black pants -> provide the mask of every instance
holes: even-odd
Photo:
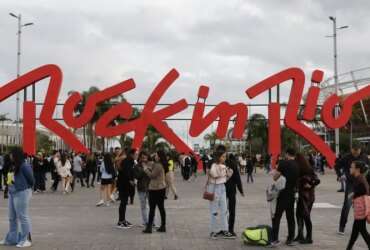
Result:
[[[248,184],[250,179],[253,184],[254,181],[253,176],[253,172],[248,172],[247,175],[247,182]]]
[[[92,170],[86,170],[86,181],[87,187],[91,186],[89,185],[94,186],[94,184],[96,176],[96,171]],[[90,175],[92,175],[91,185],[90,183]]]
[[[74,172],[73,175],[73,179],[72,183],[71,187],[72,185],[72,190],[74,190],[75,184],[76,179],[78,178],[80,181],[81,187],[84,187],[85,186],[83,178],[83,172]]]
[[[290,194],[288,195],[280,196],[277,201],[276,211],[273,219],[272,220],[272,240],[276,242],[279,238],[279,231],[281,218],[284,212],[286,213],[286,217],[288,225],[288,236],[287,240],[294,240],[295,228],[294,207],[295,200],[294,195],[295,194]]]
[[[233,194],[229,194],[227,195],[228,201],[228,206],[229,216],[228,218],[229,232],[234,232],[235,217],[236,199],[236,195],[235,193]]]
[[[4,189],[3,188],[2,182],[3,178],[3,171],[1,168],[0,173],[0,190]],[[5,185],[5,180],[4,183]]]
[[[347,222],[350,209],[352,205],[352,199],[348,197],[351,192],[352,194],[353,187],[352,189],[352,185],[347,182],[346,185],[344,197],[344,200],[342,209],[340,219],[339,231],[343,231],[344,233],[345,227]]]
[[[120,190],[119,195],[120,200],[119,213],[119,222],[125,222],[126,220],[126,210],[128,202],[129,194],[126,192],[121,192]]]
[[[41,171],[37,171],[35,172],[34,173],[35,183],[34,187],[34,191],[38,190],[45,191],[45,173]]]
[[[135,193],[136,185],[130,185],[129,190],[130,204],[133,204],[134,203],[134,199]]]
[[[311,215],[310,213],[312,209],[312,205],[314,204],[309,204],[308,210],[309,210],[307,215],[304,211],[305,210],[304,206],[304,202],[302,198],[299,198],[297,205],[296,211],[296,215],[298,230],[298,238],[301,239],[305,239],[304,234],[303,236],[304,226],[306,227],[307,235],[306,239],[312,240],[312,226]]]
[[[60,177],[57,173],[53,172],[52,171],[52,175],[53,183],[51,188],[54,192],[55,191],[57,190],[60,179]]]
[[[364,220],[354,220],[354,222],[351,237],[347,247],[347,250],[351,250],[358,237],[358,236],[360,232],[367,245],[370,250],[370,236],[366,228],[366,219],[362,219]]]
[[[149,220],[148,225],[150,228],[153,224],[153,220],[154,220],[156,206],[158,206],[160,212],[161,220],[161,226],[164,227],[165,227],[166,223],[166,214],[164,206],[165,194],[166,189],[162,189],[160,190],[149,190],[149,209],[150,207],[149,214]]]

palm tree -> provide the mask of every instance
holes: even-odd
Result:
[[[218,139],[217,135],[215,131],[214,131],[210,133],[208,133],[204,136],[204,140],[209,142],[210,146],[210,149],[213,149],[216,143],[217,138]]]
[[[249,120],[248,129],[248,135],[247,137],[251,146],[251,147],[255,153],[266,153],[267,151],[267,122],[266,117],[262,114],[256,113],[251,116]]]

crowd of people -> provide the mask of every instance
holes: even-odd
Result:
[[[286,245],[313,244],[311,212],[315,199],[315,187],[321,183],[317,173],[323,174],[325,170],[325,159],[318,154],[314,155],[297,153],[293,148],[287,149],[285,155],[279,158],[276,169],[271,169],[270,157],[252,156],[245,154],[237,155],[227,151],[226,146],[218,145],[212,154],[206,153],[201,157],[201,165],[197,161],[197,156],[190,154],[181,154],[175,157],[165,151],[149,152],[132,148],[122,149],[118,147],[111,152],[91,154],[87,155],[62,151],[55,151],[50,155],[44,155],[41,151],[33,157],[25,155],[20,148],[14,148],[9,154],[0,154],[0,189],[4,189],[4,198],[8,198],[9,212],[9,232],[0,244],[28,247],[32,245],[30,217],[27,212],[32,193],[42,193],[46,191],[47,172],[51,172],[51,192],[59,191],[66,195],[74,192],[77,184],[84,188],[95,187],[96,183],[100,183],[98,207],[110,205],[119,202],[116,228],[127,229],[133,226],[127,218],[127,206],[134,203],[135,193],[139,198],[143,233],[152,233],[154,228],[161,233],[166,233],[166,216],[165,201],[172,193],[174,201],[179,199],[175,183],[175,166],[179,165],[183,181],[194,181],[197,177],[198,168],[203,164],[203,170],[207,178],[204,194],[205,199],[209,200],[209,215],[210,219],[209,232],[211,239],[235,239],[237,236],[234,229],[238,190],[241,196],[245,196],[241,176],[247,173],[247,183],[254,182],[253,174],[257,168],[263,169],[273,177],[265,192],[270,205],[272,230],[270,246],[274,247],[280,244],[279,237],[280,222],[283,214],[286,214],[288,230]],[[366,219],[370,217],[366,212],[366,199],[369,194],[370,175],[368,170],[369,160],[368,156],[362,152],[360,144],[354,143],[349,154],[338,157],[335,166],[337,180],[341,182],[344,193],[344,201],[339,224],[338,235],[344,235],[350,208],[354,207],[354,221],[351,238],[347,248],[351,250],[360,232],[370,248],[370,237],[366,229]],[[155,211],[158,206],[161,222],[155,225]]]

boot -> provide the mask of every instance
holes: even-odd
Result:
[[[166,231],[166,227],[163,225],[161,225],[161,227],[157,229],[157,232],[160,232],[165,233]]]
[[[146,229],[142,231],[144,234],[151,234],[152,232],[152,225],[151,224],[147,224]]]

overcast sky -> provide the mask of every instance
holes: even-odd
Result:
[[[136,89],[124,95],[131,103],[143,103],[156,84],[170,69],[175,68],[180,72],[180,77],[160,102],[172,102],[184,97],[190,103],[195,103],[198,86],[203,83],[210,87],[208,103],[217,103],[221,101],[253,103],[266,103],[266,96],[250,100],[246,96],[244,91],[255,83],[274,73],[292,66],[303,68],[308,76],[316,68],[324,70],[326,78],[333,75],[333,41],[325,36],[332,34],[332,24],[328,16],[337,16],[338,26],[349,25],[350,29],[342,30],[338,33],[339,73],[370,66],[370,0],[364,0],[287,0],[283,1],[203,0],[142,1],[138,0],[103,1],[93,0],[65,1],[45,0],[0,0],[0,35],[1,39],[0,56],[0,82],[3,84],[13,79],[16,73],[16,19],[9,16],[8,12],[21,13],[24,22],[35,22],[34,26],[24,27],[22,35],[22,62],[21,69],[22,73],[42,65],[52,63],[60,66],[64,74],[63,86],[60,98],[63,102],[69,90],[83,91],[93,85],[101,89],[128,78],[134,78],[137,85]],[[0,113],[9,113],[10,117],[15,118],[15,97],[0,104]],[[169,125],[186,140],[186,129],[189,124],[182,122],[170,122]],[[37,100],[42,102],[45,94],[45,83],[38,83]],[[283,102],[289,94],[289,84],[282,89]],[[193,111],[189,108],[181,117],[189,117]],[[190,144],[200,141],[201,137],[197,139],[188,138]],[[255,112],[267,113],[263,110],[251,110]]]

